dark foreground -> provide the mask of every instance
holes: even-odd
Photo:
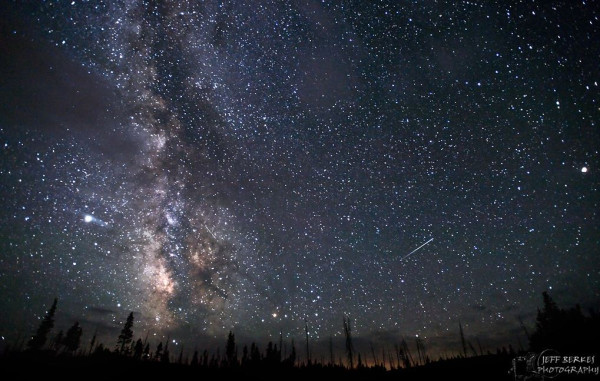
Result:
[[[214,367],[196,366],[184,364],[137,360],[119,355],[95,356],[57,356],[52,352],[29,352],[7,353],[0,357],[0,376],[9,376],[11,380],[49,379],[58,378],[63,380],[110,379],[118,380],[123,379],[137,380],[152,379],[208,380],[234,379],[239,380],[276,380],[280,381],[303,380],[402,380],[480,380],[499,381],[507,380],[523,381],[546,380],[600,380],[599,375],[559,375],[553,378],[543,378],[530,373],[514,374],[512,370],[513,356],[506,354],[493,354],[475,357],[440,360],[416,367],[387,370],[381,366],[373,367],[361,367],[350,370],[344,367],[317,364],[295,366],[280,364],[269,366],[256,366]]]
[[[34,354],[23,352],[4,355],[0,360],[0,368],[3,374],[16,374],[15,379],[50,378],[57,376],[63,379],[75,379],[82,380],[91,378],[122,379],[166,378],[214,380],[221,379],[260,380],[301,380],[320,379],[331,380],[335,379],[354,380],[414,380],[433,379],[440,380],[449,379],[472,380],[514,380],[514,376],[510,376],[511,358],[501,355],[493,355],[437,361],[423,366],[406,369],[387,370],[381,367],[363,367],[351,370],[338,366],[313,365],[309,366],[242,367],[228,368],[220,367],[216,368],[176,364],[168,364],[150,361],[136,361],[132,359],[114,356],[102,358],[91,356],[85,357],[57,356],[41,353]]]

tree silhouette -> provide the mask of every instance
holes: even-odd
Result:
[[[557,349],[556,345],[563,346],[558,343],[564,341],[561,334],[565,327],[565,321],[563,311],[559,309],[557,305],[547,292],[542,292],[543,300],[543,307],[541,311],[538,307],[536,322],[536,329],[530,337],[530,345],[532,350],[542,350],[550,348]]]
[[[161,359],[163,349],[163,345],[162,342],[159,342],[159,343],[156,350],[155,355],[155,359],[157,360]]]
[[[89,354],[91,354],[94,346],[96,342],[97,336],[97,330],[96,330],[91,340],[90,345]]]
[[[343,322],[344,332],[346,340],[345,342],[346,346],[346,351],[348,358],[349,365],[350,369],[354,369],[354,348],[351,335],[351,322],[349,317],[343,316]]]
[[[183,344],[180,350],[180,354],[179,354],[177,363],[179,364],[183,364],[183,357],[184,347]]]
[[[57,298],[55,298],[51,307],[47,312],[45,316],[37,330],[35,335],[32,337],[28,343],[28,348],[34,350],[38,350],[43,347],[47,340],[47,336],[54,326],[54,316],[56,311],[57,303]]]
[[[266,349],[264,361],[265,359],[265,364],[266,364],[271,367],[277,366],[278,363],[279,365],[280,359],[280,351],[277,346],[277,344],[274,345],[271,341],[269,341]]]
[[[163,363],[169,363],[170,361],[170,353],[168,348],[169,346],[169,338],[168,336],[165,344],[164,349],[164,350],[161,357],[160,356],[160,361]]]
[[[203,352],[202,357],[202,366],[206,368],[208,366],[209,360],[209,355],[208,350],[205,349]]]
[[[260,362],[261,358],[260,352],[257,346],[254,342],[251,343],[250,356],[250,360],[252,364],[256,366]]]
[[[194,367],[198,366],[199,364],[199,356],[197,348],[194,352],[190,365]]]
[[[329,362],[330,365],[334,365],[335,363],[334,353],[333,348],[333,339],[331,335],[329,338],[329,353],[330,357]]]
[[[119,353],[124,354],[129,351],[129,346],[131,342],[133,337],[133,333],[132,329],[134,320],[133,312],[131,312],[128,317],[122,330],[118,338],[117,345],[119,349]]]
[[[415,338],[415,339],[418,357],[419,357],[419,365],[423,365],[429,362],[426,353],[424,345],[422,340],[418,337]]]
[[[305,328],[306,346],[306,350],[307,364],[310,365],[311,363],[310,353],[309,342],[309,335],[307,319],[305,319]]]
[[[278,358],[277,361],[279,363],[281,363],[282,359],[283,340],[283,336],[282,331],[280,331],[279,344]]]
[[[584,316],[579,305],[568,310],[560,309],[547,292],[543,292],[543,306],[542,310],[538,310],[536,321],[536,329],[530,336],[530,346],[533,351],[541,351],[545,349],[554,349],[560,352],[581,351],[596,351],[598,343],[600,340],[600,317],[593,313],[589,316]]]
[[[467,356],[467,348],[463,330],[461,323],[459,319],[459,330],[461,342],[462,347],[463,355],[466,359]]]
[[[402,349],[401,349],[403,356],[404,362],[404,366],[405,368],[409,368],[413,365],[415,364],[409,348],[404,338],[403,337],[401,344]]]
[[[57,335],[53,338],[52,342],[50,345],[50,349],[52,349],[56,351],[60,350],[61,347],[63,343],[64,338],[64,334],[63,330],[60,330]]]
[[[95,356],[96,355],[101,354],[105,352],[105,349],[103,343],[99,343],[96,347],[94,351]]]
[[[151,344],[147,343],[146,344],[143,351],[143,359],[149,359],[150,357],[150,345]]]
[[[54,302],[47,312],[35,334],[28,343],[28,350],[49,349],[45,352],[29,352],[24,358],[47,359],[58,364],[73,364],[115,361],[117,365],[135,361],[137,367],[164,368],[171,361],[179,360],[168,369],[182,370],[185,365],[211,375],[222,370],[225,375],[258,375],[274,370],[282,375],[286,372],[300,372],[307,376],[316,375],[325,370],[332,375],[348,375],[350,380],[355,375],[374,376],[388,372],[410,376],[419,374],[444,375],[446,370],[458,366],[473,364],[474,369],[488,367],[516,356],[515,349],[523,350],[522,345],[513,349],[512,345],[498,349],[496,357],[489,350],[485,357],[478,339],[479,354],[473,342],[466,339],[462,324],[459,320],[459,329],[461,350],[456,356],[440,355],[439,360],[432,361],[427,353],[423,340],[417,336],[413,355],[404,338],[392,347],[381,344],[375,348],[370,342],[372,362],[368,353],[355,351],[352,335],[351,319],[344,314],[343,323],[345,339],[345,353],[336,356],[333,337],[329,337],[329,359],[326,350],[326,342],[318,341],[314,344],[322,349],[320,353],[311,353],[308,326],[305,319],[306,359],[296,363],[297,348],[293,337],[288,347],[280,331],[279,344],[269,341],[263,353],[255,343],[243,347],[240,359],[234,333],[229,331],[225,348],[220,348],[211,354],[205,349],[200,357],[199,350],[194,350],[192,360],[184,356],[184,346],[180,347],[179,356],[171,359],[169,352],[169,339],[158,344],[155,352],[151,353],[148,338],[133,340],[134,312],[129,314],[119,335],[116,348],[112,351],[97,341],[97,333],[93,334],[89,347],[77,352],[81,346],[82,329],[77,321],[64,334],[62,330],[56,335],[52,332],[57,303],[55,298]],[[595,353],[600,337],[600,315],[592,311],[584,315],[578,305],[570,309],[560,309],[548,294],[543,292],[543,306],[538,311],[535,329],[529,337],[532,351],[539,352],[545,349],[553,349],[561,353]],[[19,335],[13,351],[22,351],[23,342]],[[67,354],[79,353],[76,358]],[[469,350],[474,356],[468,357]],[[129,360],[123,356],[132,356]],[[180,344],[173,340],[174,345]],[[519,321],[526,332],[523,323]]]
[[[226,366],[231,367],[237,365],[237,350],[235,342],[235,337],[231,330],[229,332],[225,350],[225,356]]]
[[[244,345],[242,351],[242,357],[241,362],[243,367],[247,366],[249,361],[248,353],[248,349],[247,345]]]
[[[292,338],[291,345],[291,349],[290,354],[288,358],[289,363],[293,366],[295,365],[296,357],[296,349],[294,340]]]
[[[140,360],[142,357],[143,352],[144,348],[141,338],[139,338],[135,343],[134,349],[133,352],[133,357],[138,360]]]
[[[82,328],[80,327],[78,322],[75,322],[73,326],[70,327],[65,336],[63,340],[63,345],[65,346],[66,350],[72,353],[76,351],[79,347],[82,334]]]

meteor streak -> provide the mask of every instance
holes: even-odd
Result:
[[[419,250],[426,245],[433,241],[433,238],[430,239],[415,249],[400,259],[400,261],[402,261],[407,258],[411,255]]]
[[[215,240],[217,240],[217,238],[214,234],[208,227],[205,223],[204,226],[206,229]]]

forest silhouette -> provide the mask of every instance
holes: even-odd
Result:
[[[152,343],[146,338],[134,339],[135,313],[130,313],[113,345],[100,343],[95,332],[89,343],[82,343],[82,328],[77,321],[65,332],[52,333],[59,299],[54,300],[35,332],[26,342],[22,340],[6,347],[0,358],[0,365],[5,374],[15,372],[24,378],[38,374],[42,368],[45,375],[58,374],[63,378],[115,377],[183,377],[193,379],[212,379],[223,377],[252,380],[323,378],[335,377],[351,380],[385,380],[389,379],[412,380],[422,379],[527,380],[544,379],[529,375],[519,374],[515,361],[529,353],[552,349],[558,353],[597,356],[600,340],[600,316],[595,310],[584,314],[579,304],[569,309],[560,309],[548,293],[544,291],[542,308],[538,309],[534,330],[530,333],[521,321],[521,325],[529,341],[529,348],[515,351],[512,346],[485,353],[480,348],[478,352],[464,336],[462,323],[457,324],[462,348],[461,353],[432,360],[425,352],[423,342],[417,338],[415,351],[410,349],[404,340],[394,346],[393,350],[377,358],[371,345],[373,362],[366,363],[362,354],[355,349],[352,334],[352,320],[343,315],[345,354],[337,360],[330,341],[330,358],[326,361],[312,359],[306,323],[306,343],[298,348],[293,339],[284,345],[281,335],[278,343],[269,342],[262,346],[254,342],[240,347],[232,330],[227,336],[223,352],[210,353],[206,350],[184,354],[183,348],[177,353],[170,353],[169,340]],[[588,379],[585,374],[561,379]],[[305,351],[301,360],[298,351]]]

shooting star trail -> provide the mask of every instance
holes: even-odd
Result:
[[[430,239],[415,249],[400,259],[400,261],[402,261],[407,258],[411,255],[419,250],[426,245],[433,241],[433,238]]]
[[[204,226],[205,228],[216,241],[217,239],[217,238],[213,233],[208,227],[206,224]]]

